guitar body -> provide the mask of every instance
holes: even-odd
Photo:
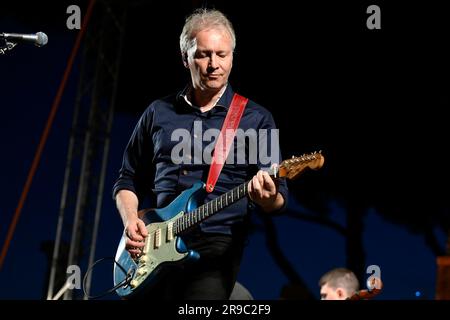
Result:
[[[205,194],[204,183],[198,182],[183,192],[167,206],[163,208],[146,210],[142,218],[146,225],[149,236],[146,238],[143,253],[140,258],[136,260],[132,259],[125,247],[127,236],[123,234],[118,247],[115,258],[119,265],[125,269],[126,273],[116,264],[114,266],[114,286],[128,279],[129,284],[116,289],[116,293],[123,298],[130,298],[138,294],[144,290],[150,290],[159,281],[166,270],[170,270],[170,266],[174,266],[179,265],[188,261],[194,261],[199,259],[199,254],[192,250],[188,250],[180,236],[174,236],[172,230],[174,221],[186,213],[193,210],[202,204]]]

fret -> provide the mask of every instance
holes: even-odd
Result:
[[[232,191],[233,194],[235,194],[234,197],[235,200],[239,199],[239,196],[237,191],[239,190],[236,188],[235,187]]]
[[[195,209],[193,213],[193,217],[195,225],[197,222],[197,209]]]
[[[217,199],[218,198],[214,199],[215,209],[216,213],[218,210],[218,203]]]
[[[204,205],[202,206],[201,207],[201,218],[202,220],[205,219],[205,212],[204,214],[205,209]]]
[[[231,192],[231,201],[233,204],[234,200],[233,190],[231,190],[230,194]]]
[[[205,217],[208,217],[209,215],[208,207],[206,203],[205,208]]]
[[[239,186],[240,194],[241,192],[241,197],[244,197],[246,192],[245,189],[246,184],[243,184]]]
[[[190,227],[192,225],[191,220],[191,215],[189,214],[187,214],[187,226]]]
[[[228,192],[227,195],[228,204],[226,205],[232,204],[232,194],[231,196],[230,192]]]
[[[209,215],[212,215],[213,213],[213,203],[211,202],[208,203],[209,207]]]
[[[225,202],[225,206],[228,206],[228,202],[227,193],[226,193],[221,196],[224,198]]]

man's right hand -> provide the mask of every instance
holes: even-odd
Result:
[[[146,228],[145,224],[142,220],[137,217],[132,217],[134,218],[129,218],[126,224],[125,229],[125,233],[128,238],[126,242],[126,248],[133,258],[133,259],[139,256],[141,253],[145,244],[144,238],[148,236],[148,232]]]
[[[125,227],[125,233],[127,237],[126,248],[133,258],[134,259],[141,253],[145,244],[144,240],[148,233],[144,222],[139,218],[137,210],[138,208],[138,199],[134,192],[125,189],[119,191],[116,196],[116,201],[117,207]]]

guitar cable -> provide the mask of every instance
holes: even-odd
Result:
[[[98,260],[91,265],[84,276],[82,286],[84,295],[89,299],[98,299],[112,293],[120,287],[129,285],[133,277],[134,273],[128,273],[123,266],[116,261],[114,257],[105,257]],[[88,274],[90,273],[97,264],[106,260],[111,260],[127,275],[125,279],[110,289],[98,295],[93,295],[95,296],[89,295],[86,291],[86,282]]]

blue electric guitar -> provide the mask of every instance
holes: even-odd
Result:
[[[166,207],[157,209],[147,209],[139,211],[139,217],[145,222],[148,234],[145,240],[145,245],[139,258],[133,259],[125,247],[127,236],[123,234],[119,244],[115,258],[116,262],[114,269],[114,283],[117,294],[123,298],[129,298],[144,290],[150,289],[170,267],[185,262],[199,259],[199,254],[193,250],[189,250],[184,243],[182,237],[188,230],[221,210],[246,196],[248,181],[207,203],[202,204],[206,194],[204,182],[197,182],[190,188],[184,191]],[[268,173],[274,177],[293,179],[297,178],[304,170],[309,169],[317,170],[323,166],[324,158],[320,151],[283,161],[278,167]]]

